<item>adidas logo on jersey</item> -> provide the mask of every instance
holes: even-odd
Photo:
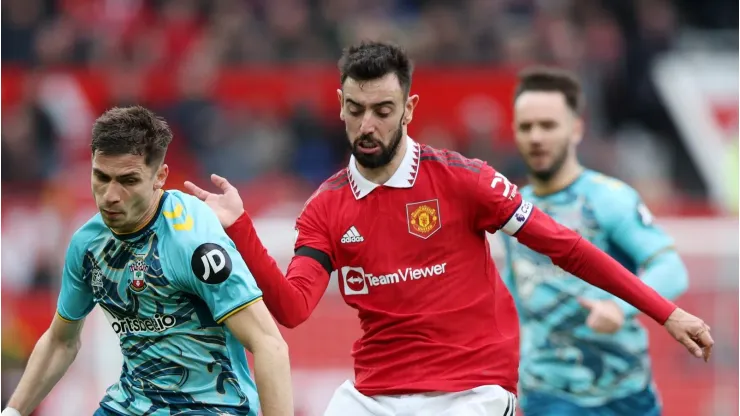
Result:
[[[359,233],[353,225],[343,236],[340,241],[344,244],[351,243],[355,243],[362,242],[365,240],[364,239]]]

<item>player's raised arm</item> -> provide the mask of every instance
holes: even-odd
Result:
[[[575,232],[563,226],[522,198],[517,189],[505,176],[486,165],[481,171],[476,184],[478,214],[476,220],[476,227],[491,232],[502,231],[516,238],[520,242],[533,250],[550,257],[554,264],[573,275],[626,301],[662,325],[696,357],[708,359],[713,343],[708,326],[700,319],[678,308],[627,270],[622,265]]]
[[[82,253],[77,250],[73,239],[66,256],[57,311],[48,330],[43,334],[35,346],[27,364],[23,375],[15,391],[8,402],[6,409],[2,412],[2,416],[29,415],[43,400],[66,372],[75,359],[80,347],[80,336],[85,316],[93,309],[94,303],[90,287],[84,283],[81,262]]]
[[[228,234],[232,238],[262,291],[267,308],[281,325],[292,328],[305,321],[315,308],[327,288],[332,270],[331,251],[325,231],[322,227],[322,215],[310,201],[297,222],[296,254],[289,265],[286,277],[263,245],[258,236],[251,220],[244,210],[242,201],[236,189],[224,178],[212,174],[212,182],[221,189],[222,194],[214,194],[206,191],[189,182],[185,182],[185,187],[197,197],[206,202],[216,214]]]

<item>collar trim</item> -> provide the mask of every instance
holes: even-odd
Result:
[[[382,186],[397,188],[412,188],[416,180],[418,173],[420,161],[420,145],[408,136],[406,138],[406,152],[396,172]],[[353,154],[350,159],[347,174],[351,188],[356,200],[362,199],[375,189],[381,185],[372,182],[365,178],[358,170],[356,160]]]

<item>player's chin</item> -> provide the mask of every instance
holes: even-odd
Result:
[[[380,152],[377,154],[367,154],[359,152],[354,153],[355,158],[360,165],[366,168],[371,169],[378,168],[383,166],[388,163],[382,152]]]
[[[101,213],[103,221],[106,225],[110,227],[114,227],[119,226],[125,223],[125,215],[121,213],[112,214],[108,214],[104,212]]]
[[[549,180],[553,175],[553,170],[551,165],[536,165],[534,166],[530,165],[529,168],[530,174],[536,178],[543,180]]]

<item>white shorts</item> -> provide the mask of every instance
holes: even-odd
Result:
[[[515,416],[516,396],[497,385],[489,385],[477,387],[470,390],[451,393],[425,393],[401,395],[374,396],[370,397],[364,395],[355,389],[353,383],[347,380],[336,390],[323,416]]]

